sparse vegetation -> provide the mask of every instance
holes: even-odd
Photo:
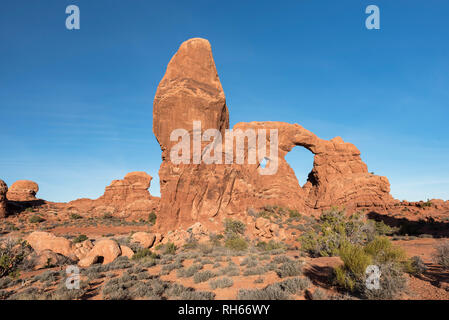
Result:
[[[25,256],[26,252],[27,243],[24,241],[16,241],[9,239],[5,241],[0,242],[0,278],[7,276],[13,277],[17,277],[19,274],[19,270],[18,268]]]
[[[209,281],[209,286],[213,289],[221,288],[225,288],[233,286],[233,281],[232,279],[227,277],[225,277],[218,279]]]
[[[153,212],[151,212],[148,217],[148,223],[149,221],[150,225],[154,225],[156,222],[157,217],[155,213]]]
[[[364,246],[359,244],[353,244],[347,241],[340,249],[339,254],[345,265],[335,268],[335,279],[337,284],[341,287],[350,292],[358,294],[369,299],[391,299],[397,296],[405,287],[405,281],[404,274],[407,264],[405,253],[402,249],[393,245],[387,237],[378,237]],[[369,265],[377,266],[380,271],[380,287],[377,289],[370,289],[366,287],[366,270]]]
[[[86,235],[82,234],[80,235],[79,235],[72,240],[73,243],[80,243],[85,241],[89,239],[88,238]]]
[[[352,244],[361,244],[373,240],[376,236],[390,234],[393,230],[382,222],[377,222],[365,219],[361,212],[347,216],[344,211],[337,208],[334,208],[322,214],[317,222],[304,234],[300,237],[301,249],[314,257],[325,256],[333,256],[338,255],[339,251],[344,243],[348,242]]]
[[[45,219],[39,215],[34,215],[30,217],[29,220],[30,223],[40,223],[45,221]]]
[[[445,269],[449,269],[449,240],[448,242],[447,240],[442,243],[438,244],[435,248],[436,252],[434,254],[434,259],[436,263],[440,265]]]
[[[141,249],[135,253],[132,257],[132,260],[151,259],[158,259],[159,257],[159,255],[153,252],[147,248],[143,249]]]

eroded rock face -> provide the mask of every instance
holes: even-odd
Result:
[[[65,207],[65,210],[72,213],[85,214],[96,216],[102,216],[109,214],[121,218],[148,218],[148,214],[153,211],[157,211],[159,203],[159,198],[151,196],[148,190],[151,183],[152,177],[144,172],[130,172],[121,180],[115,180],[108,186],[105,189],[104,195],[95,200],[87,199],[80,199],[69,202]]]
[[[178,141],[170,141],[171,132],[176,129],[185,129],[186,135],[193,136],[193,121],[201,121],[201,133],[210,128],[217,129],[225,137],[225,130],[229,128],[229,117],[224,95],[213,60],[210,45],[206,39],[192,39],[183,43],[168,65],[166,73],[159,86],[154,100],[153,111],[153,130],[161,147],[163,160],[159,173],[161,184],[161,200],[157,227],[162,231],[185,228],[199,221],[205,224],[221,225],[221,218],[230,215],[245,215],[248,207],[258,208],[267,205],[278,205],[304,211],[329,208],[333,205],[344,205],[348,207],[367,206],[384,206],[394,200],[389,194],[390,188],[387,178],[370,174],[365,163],[360,159],[360,151],[353,145],[337,137],[329,141],[321,139],[299,125],[279,122],[261,122],[239,123],[232,130],[265,129],[269,138],[266,146],[269,151],[270,138],[269,130],[277,130],[279,143],[277,153],[269,158],[269,162],[278,162],[277,171],[271,175],[259,175],[259,163],[251,164],[235,164],[236,145],[233,146],[233,164],[195,164],[191,147],[189,164],[174,164],[170,159],[170,150]],[[294,172],[285,159],[285,155],[296,146],[305,147],[315,155],[314,167],[305,186],[300,187]],[[224,144],[218,157],[224,158]],[[245,161],[248,157],[248,152],[243,149]],[[209,143],[201,142],[202,150]]]
[[[3,180],[0,180],[0,218],[5,218],[7,215],[7,199],[6,195],[7,195],[8,188],[6,184]]]
[[[8,191],[7,196],[8,200],[13,201],[17,201],[21,202],[26,201],[32,201],[37,200],[36,195],[39,190],[38,184],[32,181],[28,180],[18,180],[12,184]]]

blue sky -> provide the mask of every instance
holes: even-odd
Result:
[[[212,44],[215,61],[227,98],[231,122],[276,120],[300,124],[326,140],[338,136],[358,146],[370,172],[389,177],[393,196],[400,199],[417,200],[431,198],[449,199],[449,29],[447,19],[448,1],[375,0],[309,1],[183,1],[55,0],[23,1],[3,0],[0,13],[0,177],[10,185],[17,179],[29,179],[40,183],[40,198],[55,201],[67,201],[82,197],[97,198],[113,179],[121,179],[127,172],[144,170],[153,175],[152,194],[159,195],[158,169],[161,161],[159,146],[152,132],[152,101],[167,64],[182,42],[193,37],[207,38]],[[302,184],[314,161],[310,152],[298,147],[286,156]],[[81,30],[70,31],[65,28],[65,7],[71,4],[79,5],[81,13]],[[381,30],[365,29],[365,7],[370,4],[379,5],[381,17]]]

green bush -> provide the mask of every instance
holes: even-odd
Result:
[[[74,220],[78,220],[83,218],[82,216],[76,213],[72,213],[70,216],[70,218]]]
[[[248,244],[246,240],[243,238],[236,235],[235,236],[229,237],[225,242],[225,247],[235,251],[242,251],[247,249],[248,248]]]
[[[303,216],[296,210],[289,210],[289,217],[292,218],[300,218]]]
[[[369,299],[391,299],[398,295],[405,287],[404,271],[408,269],[409,264],[403,249],[393,245],[387,237],[377,237],[364,246],[347,242],[343,244],[339,252],[340,257],[343,261],[343,265],[335,268],[335,280],[337,285],[346,290],[360,295]],[[368,289],[366,286],[366,270],[369,265],[374,265],[378,267],[381,273],[380,280],[380,289]]]
[[[76,237],[71,241],[74,243],[80,243],[86,240],[88,240],[88,237],[86,235],[82,234]]]
[[[246,229],[246,225],[242,222],[240,221],[227,218],[224,222],[225,233],[229,236],[240,235],[238,234],[243,235]]]
[[[233,281],[232,279],[227,277],[225,277],[218,279],[209,281],[209,286],[213,289],[221,288],[225,288],[233,286]]]
[[[40,223],[46,220],[42,217],[38,215],[34,215],[30,217],[29,220],[30,223]]]
[[[333,208],[328,211],[324,212],[316,222],[300,237],[301,249],[314,257],[327,256],[333,256],[337,255],[343,243],[348,242],[354,244],[361,244],[374,239],[377,235],[391,234],[393,230],[382,222],[376,222],[371,220],[367,220],[361,212],[356,213],[349,216],[346,215],[344,210],[340,210],[336,208]]]
[[[132,260],[151,259],[158,259],[159,257],[159,255],[146,248],[138,250],[132,257]]]
[[[16,277],[20,274],[18,269],[20,264],[23,260],[26,254],[26,249],[29,245],[24,241],[19,241],[8,240],[0,242],[0,278],[7,276]]]
[[[164,245],[164,252],[162,253],[167,254],[175,254],[177,249],[177,248],[174,243],[170,242],[169,242]]]
[[[152,225],[154,225],[156,222],[157,217],[155,213],[153,212],[151,212],[148,217],[148,222]]]
[[[263,251],[268,251],[285,248],[285,246],[284,244],[279,242],[275,242],[274,240],[270,240],[268,243],[263,241],[258,242],[256,245],[257,248]]]

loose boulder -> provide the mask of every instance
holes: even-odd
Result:
[[[144,232],[137,232],[132,235],[131,240],[133,242],[138,243],[144,248],[150,248],[154,245],[156,238],[156,236],[157,235]]]
[[[78,260],[74,253],[71,241],[67,239],[62,237],[58,237],[52,234],[47,232],[36,231],[28,235],[25,240],[29,243],[32,248],[39,254],[45,250],[49,250],[55,253],[58,253],[74,260]]]

